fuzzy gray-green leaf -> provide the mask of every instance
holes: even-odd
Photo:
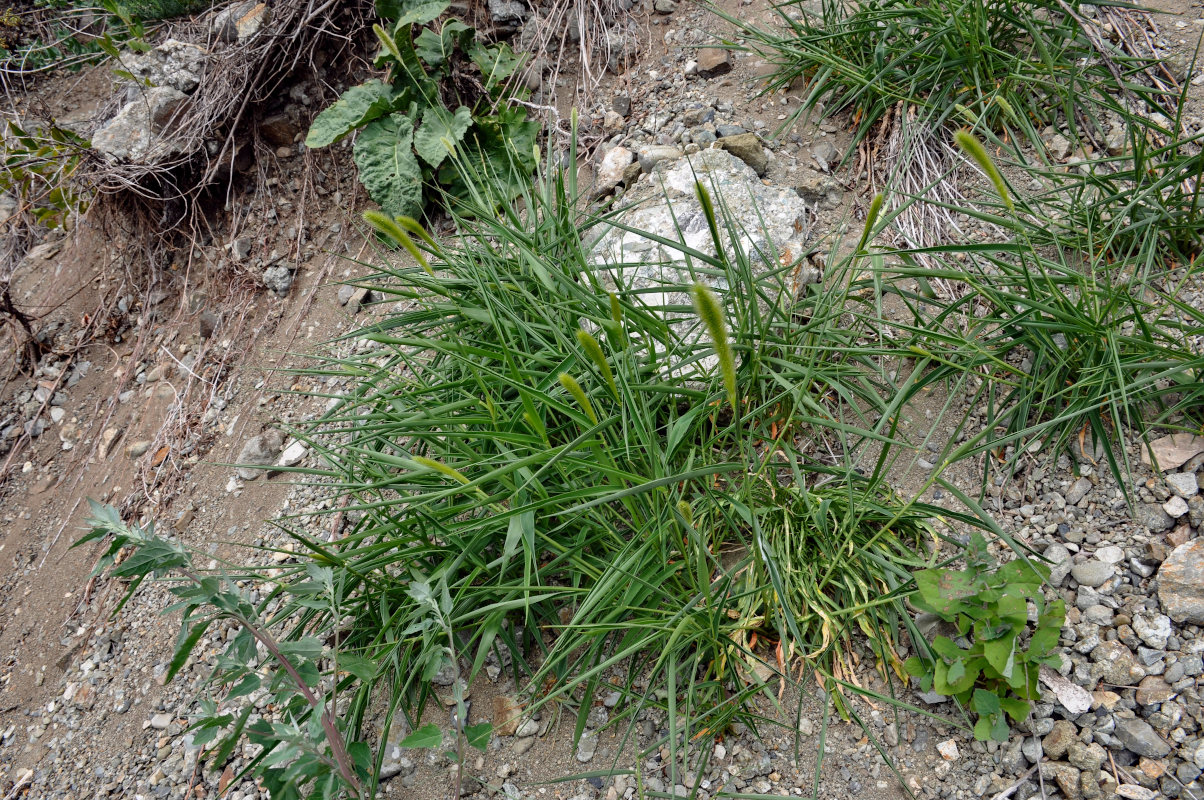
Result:
[[[433,168],[438,168],[452,149],[461,142],[472,123],[471,110],[464,106],[459,106],[453,114],[441,106],[428,108],[424,111],[421,125],[414,131],[414,148],[420,157]]]
[[[394,107],[394,89],[381,81],[374,79],[348,89],[332,105],[325,109],[314,119],[305,141],[306,147],[311,149],[325,147],[340,140],[356,129],[388,113]]]
[[[412,148],[413,128],[411,120],[405,114],[395,113],[386,118],[369,123],[360,134],[355,143],[354,157],[361,179],[370,196],[388,214],[394,217],[401,216],[418,217],[422,210],[422,183],[421,170]]]

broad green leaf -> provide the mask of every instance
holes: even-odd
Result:
[[[492,733],[492,725],[488,722],[484,722],[475,725],[467,726],[464,731],[466,739],[469,745],[483,752],[485,752],[489,744]]]
[[[1009,738],[1010,730],[1004,714],[998,714],[993,717],[994,721],[991,731],[991,738],[999,742],[1006,742]]]
[[[912,656],[904,661],[904,670],[908,675],[919,678],[929,673],[928,665],[920,657]]]
[[[422,177],[420,167],[412,151],[413,124],[410,118],[400,112],[374,121],[366,126],[355,141],[354,160],[359,170],[360,178],[369,195],[388,215],[416,217],[422,213]]]
[[[983,647],[983,653],[989,664],[1005,678],[1012,677],[1014,666],[1015,638],[1009,635],[999,638],[986,641]]]
[[[967,652],[958,647],[952,640],[945,636],[936,636],[932,643],[932,647],[933,651],[945,658],[947,662],[951,662],[960,660],[966,656]]]
[[[471,59],[480,69],[486,90],[491,92],[513,74],[523,62],[523,58],[515,54],[506,43],[486,44],[479,42],[474,42],[468,46],[468,54]]]
[[[973,696],[973,705],[976,712],[981,715],[988,715],[997,713],[1000,709],[1000,698],[995,693],[982,689],[975,689]]]
[[[340,140],[353,131],[393,110],[396,97],[393,88],[376,78],[346,91],[330,106],[325,109],[314,119],[305,141],[306,147],[313,149],[327,146]]]
[[[1023,628],[1027,622],[1028,610],[1025,596],[1021,594],[1015,586],[1010,586],[999,599],[996,614],[998,618],[1017,628]]]
[[[958,571],[942,569],[928,569],[915,572],[915,578],[920,597],[927,609],[949,621],[963,606],[960,600],[975,595],[973,576],[966,571]]]
[[[976,721],[974,728],[974,734],[976,739],[980,741],[985,741],[989,739],[991,734],[991,720],[983,715]]]
[[[441,746],[443,739],[443,733],[435,723],[428,723],[414,731],[401,742],[400,746],[404,748],[435,748]]]
[[[413,146],[420,157],[433,168],[438,168],[445,158],[461,142],[472,123],[471,110],[464,106],[459,106],[453,114],[441,107],[430,107],[423,112],[422,123],[414,132]]]
[[[966,674],[964,661],[959,660],[952,663],[947,671],[946,680],[952,687],[964,679]]]
[[[261,679],[256,673],[250,673],[243,678],[239,683],[232,687],[226,699],[229,700],[248,695],[257,690],[261,684]]]
[[[377,670],[376,663],[368,658],[347,654],[340,654],[338,658],[338,665],[340,670],[350,673],[362,681],[369,682],[375,677]]]
[[[457,48],[465,49],[475,36],[474,30],[458,20],[451,19],[445,22],[439,34],[429,28],[424,28],[414,40],[415,51],[428,66],[437,67],[447,62]]]
[[[416,25],[424,25],[436,19],[445,12],[450,4],[450,0],[432,0],[428,2],[424,2],[408,4],[404,11],[396,21],[394,32],[405,26]]]
[[[1025,701],[1013,698],[1003,698],[999,701],[1001,707],[1014,722],[1020,722],[1028,716],[1030,709],[1030,705]]]

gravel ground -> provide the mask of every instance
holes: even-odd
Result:
[[[834,720],[825,737],[821,797],[849,793],[879,797],[978,798],[1204,798],[1204,714],[1199,697],[1204,651],[1204,495],[1204,454],[1188,458],[1161,475],[1136,466],[1129,489],[1136,501],[1131,515],[1122,489],[1092,451],[1051,459],[1039,453],[1020,459],[1017,474],[987,486],[987,507],[1011,535],[1044,555],[1054,569],[1046,597],[1063,597],[1069,611],[1060,644],[1061,676],[1084,692],[1050,690],[1006,743],[975,742],[965,729],[923,715],[859,701],[868,729]],[[118,617],[96,624],[65,658],[61,679],[38,673],[35,682],[55,681],[52,700],[26,709],[0,733],[0,770],[15,764],[20,753],[43,752],[35,765],[10,771],[0,788],[27,797],[258,798],[267,794],[251,782],[231,780],[257,750],[248,744],[221,770],[211,770],[186,729],[205,678],[232,627],[210,630],[196,651],[201,656],[169,684],[163,685],[171,650],[159,614],[169,595],[158,585],[141,591]],[[793,188],[808,205],[816,244],[866,199],[836,163],[848,142],[846,131],[833,120],[789,134],[777,143],[750,145],[748,134],[769,134],[798,103],[798,95],[753,99],[745,87],[764,68],[756,59],[720,50],[698,50],[716,24],[692,7],[658,0],[643,32],[629,30],[617,42],[652,41],[626,80],[608,79],[588,121],[600,198],[622,196],[657,165],[718,142],[753,168],[771,186]],[[574,748],[571,728],[550,712],[503,727],[523,691],[493,659],[472,691],[473,715],[499,727],[485,754],[465,765],[464,797],[626,799],[647,792],[706,799],[727,793],[809,796],[824,715],[823,701],[810,690],[787,695],[782,714],[766,702],[762,710],[782,723],[756,734],[739,725],[711,748],[706,769],[673,773],[664,749],[638,762],[632,754],[667,734],[663,713],[647,710],[635,716],[635,741],[625,749],[608,723],[622,697],[612,691],[589,714],[585,734]],[[445,795],[455,768],[444,755],[429,751],[405,752],[395,745],[408,732],[400,722],[388,734],[385,794],[402,798]],[[275,512],[293,514],[310,535],[329,536],[329,509],[339,500],[321,487],[296,485]],[[286,565],[293,542],[278,529],[257,519],[190,539],[216,553],[217,538],[277,548],[272,566]],[[319,466],[302,446],[270,433],[242,441],[239,460]],[[61,402],[17,392],[0,439],[10,439]],[[951,722],[962,719],[951,704],[904,689],[902,699]],[[232,500],[262,481],[283,481],[229,470],[224,489]],[[636,773],[546,785],[540,781],[613,767]],[[137,713],[118,747],[101,750],[92,743],[111,738],[115,718]],[[292,405],[292,419],[313,418],[321,403]],[[264,716],[273,713],[263,692],[247,698]],[[865,671],[864,685],[885,689],[875,675]],[[220,408],[208,425],[228,423]],[[338,301],[366,300],[345,290]],[[881,744],[897,776],[875,747]],[[446,730],[451,722],[431,712]]]

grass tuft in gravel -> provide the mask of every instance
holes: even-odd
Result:
[[[577,215],[572,179],[557,172],[534,183],[517,212],[491,201],[457,207],[460,236],[441,246],[405,233],[430,267],[384,267],[373,283],[402,304],[381,322],[357,332],[358,353],[318,367],[355,387],[307,436],[330,463],[326,474],[352,499],[345,511],[359,518],[352,532],[331,544],[298,538],[340,575],[342,621],[313,610],[304,624],[329,631],[338,625],[344,648],[390,665],[401,711],[419,714],[443,651],[429,645],[422,608],[407,589],[417,581],[447,598],[446,625],[455,632],[472,680],[493,651],[507,650],[513,677],[547,713],[569,713],[579,737],[600,690],[612,691],[612,669],[622,669],[621,700],[609,721],[632,735],[639,710],[656,707],[668,715],[674,769],[688,760],[678,741],[720,734],[735,720],[764,725],[749,698],[760,693],[775,703],[786,685],[816,677],[833,696],[862,691],[852,673],[853,638],[867,633],[884,676],[902,677],[896,637],[911,624],[903,601],[914,589],[909,572],[960,551],[959,529],[993,527],[977,514],[952,512],[901,497],[886,481],[887,472],[911,447],[896,435],[900,409],[923,388],[921,380],[894,381],[872,330],[872,279],[859,269],[865,251],[830,265],[826,286],[794,290],[794,263],[739,248],[743,231],[703,185],[698,188],[720,256],[663,241],[689,258],[696,281],[641,290],[617,282],[590,262],[588,241],[605,221]]]
[[[898,105],[920,108],[929,125],[968,124],[1039,144],[1042,126],[1064,123],[1093,137],[1106,134],[1103,111],[1128,116],[1132,113],[1118,98],[1169,114],[1161,87],[1147,86],[1140,76],[1157,65],[1153,58],[1142,58],[1101,35],[1094,21],[1085,21],[1073,7],[1057,0],[942,0],[922,4],[909,0],[879,0],[854,4],[825,0],[817,13],[799,1],[776,5],[778,27],[763,27],[713,9],[736,27],[745,44],[775,67],[765,87],[771,92],[802,84],[806,89],[804,102],[782,128],[791,126],[804,114],[818,112],[823,118],[847,109],[854,113],[855,146]]]

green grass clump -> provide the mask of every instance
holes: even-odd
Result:
[[[818,15],[797,1],[774,6],[782,26],[770,30],[717,11],[736,26],[751,48],[775,66],[765,90],[774,92],[802,82],[806,88],[804,103],[782,127],[786,128],[821,104],[823,117],[847,109],[854,112],[854,146],[899,103],[923,109],[936,127],[950,121],[1009,133],[1037,145],[1041,127],[1064,120],[1073,129],[1081,125],[1103,136],[1102,111],[1107,110],[1127,118],[1131,113],[1116,98],[1132,95],[1155,108],[1162,97],[1136,80],[1125,79],[1154,64],[1153,59],[1134,58],[1115,46],[1103,54],[1116,69],[1112,70],[1075,16],[1052,0],[875,0],[859,3],[825,0]]]
[[[857,630],[871,634],[874,658],[902,675],[893,647],[909,620],[905,605],[911,568],[932,564],[942,540],[959,549],[946,525],[990,527],[990,522],[901,498],[884,479],[901,446],[893,421],[921,384],[891,379],[860,313],[867,285],[849,262],[834,266],[826,289],[795,295],[789,284],[794,265],[729,245],[744,239],[737,223],[699,187],[721,255],[713,256],[681,246],[699,279],[726,290],[684,284],[642,290],[616,283],[593,266],[586,244],[600,220],[579,218],[574,186],[559,174],[536,182],[523,199],[521,215],[486,194],[457,221],[461,235],[446,246],[415,238],[411,220],[380,221],[381,232],[422,249],[427,266],[385,269],[373,282],[405,306],[355,335],[366,348],[355,357],[327,362],[318,372],[350,380],[353,389],[308,436],[330,462],[326,475],[354,498],[349,509],[362,515],[351,533],[331,545],[298,538],[341,575],[340,622],[313,609],[304,625],[344,630],[344,647],[394,668],[397,702],[421,702],[430,690],[422,677],[441,656],[428,645],[421,609],[406,590],[416,580],[448,598],[447,619],[475,673],[499,643],[512,652],[514,677],[540,704],[554,701],[576,710],[579,735],[595,695],[612,666],[625,669],[624,700],[611,723],[628,726],[642,707],[668,711],[671,750],[680,734],[721,733],[734,719],[755,720],[749,696],[817,673],[830,691],[858,690],[841,666]],[[647,297],[690,297],[697,305],[650,306]]]
[[[1082,235],[1093,245],[1085,252],[1060,246],[1054,226],[1035,219],[1000,218],[1016,232],[1012,242],[976,245],[950,245],[923,249],[926,265],[916,263],[917,251],[895,250],[902,263],[887,280],[908,308],[909,349],[937,363],[933,375],[960,381],[973,374],[983,378],[971,403],[986,408],[984,429],[951,456],[957,459],[990,453],[996,462],[1012,447],[1011,467],[1022,453],[1051,448],[1055,453],[1076,444],[1080,456],[1091,460],[1098,451],[1123,488],[1132,469],[1127,448],[1120,444],[1130,433],[1145,442],[1158,426],[1195,430],[1204,420],[1204,357],[1198,344],[1204,334],[1204,313],[1184,297],[1204,284],[1204,268],[1195,260],[1184,265],[1166,264],[1143,249],[1119,260],[1106,243],[1116,240],[1117,227],[1090,226]],[[953,296],[940,297],[929,291],[915,291],[940,278],[961,289]],[[1054,245],[1045,244],[1053,231]]]

